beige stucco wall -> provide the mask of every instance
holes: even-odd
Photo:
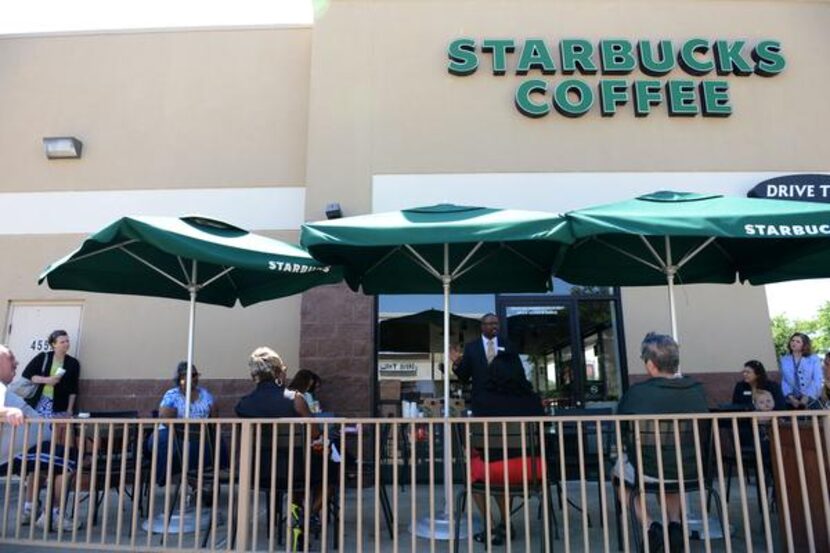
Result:
[[[37,286],[36,277],[45,265],[72,250],[84,237],[76,235],[44,236],[0,237],[0,258],[13,261],[4,266],[0,291],[0,303],[3,307],[4,330],[8,328],[6,307],[9,301],[42,301],[79,300],[83,302],[83,321],[80,340],[80,356],[84,379],[138,379],[171,377],[178,361],[186,359],[189,302],[146,297],[50,290],[46,285]],[[198,304],[196,310],[195,361],[205,378],[248,378],[247,357],[256,346],[267,345],[277,350],[292,369],[298,366],[299,345],[300,295],[249,306],[229,308]],[[296,233],[270,233],[273,237],[287,240],[296,240]]]
[[[283,29],[99,34],[0,39],[0,193],[44,191],[304,186],[311,35],[309,27]],[[5,320],[8,301],[78,299],[85,303],[80,347],[84,378],[169,378],[178,360],[186,357],[188,306],[187,302],[50,290],[35,283],[36,275],[49,263],[76,248],[84,236],[74,234],[0,236],[0,302]],[[293,297],[244,308],[197,306],[196,363],[206,378],[247,378],[247,356],[255,346],[270,345],[282,354],[290,367],[297,367],[299,356],[300,297]],[[47,161],[42,152],[41,137],[52,135],[76,135],[85,142],[81,161]],[[265,233],[284,240],[297,241],[296,230]],[[286,228],[275,219],[273,229]]]
[[[0,167],[0,191],[178,188],[195,187],[300,185],[304,184],[311,30],[307,28],[283,29],[104,34],[0,39]],[[75,135],[84,142],[83,162],[46,162],[41,148],[42,136]]]
[[[830,105],[824,100],[830,77],[824,69],[830,50],[830,2],[497,1],[334,0],[314,25],[309,134],[307,216],[317,218],[326,202],[340,201],[347,215],[371,210],[371,177],[376,174],[539,172],[600,171],[825,171],[830,169],[830,143],[823,138],[825,123],[830,122]],[[730,118],[669,118],[664,104],[646,118],[635,118],[630,104],[612,118],[601,117],[596,106],[587,116],[570,120],[555,113],[537,120],[521,116],[513,106],[514,89],[525,78],[511,73],[518,56],[509,59],[507,76],[493,76],[488,55],[480,56],[481,68],[472,76],[456,77],[447,72],[446,44],[462,36],[481,38],[589,38],[670,39],[676,42],[695,37],[756,40],[771,38],[780,40],[789,66],[782,74],[772,78],[727,76],[734,113]],[[678,315],[685,367],[690,371],[737,371],[744,360],[755,357],[775,366],[763,288],[715,286],[692,286],[678,288]],[[629,366],[633,374],[642,371],[637,358],[639,341],[647,330],[669,330],[664,289],[625,289],[623,297]],[[684,78],[685,74],[677,70],[665,78]],[[577,75],[593,85],[599,77]],[[637,72],[624,78],[645,78]],[[540,78],[560,80],[560,74]]]

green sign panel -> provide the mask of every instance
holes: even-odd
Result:
[[[580,117],[597,108],[602,116],[612,117],[622,108],[632,109],[637,117],[649,116],[655,109],[665,109],[670,116],[687,117],[729,117],[732,113],[728,77],[772,77],[782,72],[787,65],[778,40],[763,40],[751,45],[744,40],[693,38],[677,43],[667,40],[645,40],[607,39],[594,42],[583,39],[564,39],[555,44],[536,38],[522,40],[485,38],[481,40],[466,37],[453,40],[447,48],[449,73],[458,76],[472,76],[483,65],[495,76],[540,74],[521,81],[515,90],[514,101],[517,111],[528,117],[537,118],[546,116],[553,111],[568,117]],[[602,77],[593,85],[579,76],[597,74]],[[686,74],[679,78],[659,79],[676,70]],[[564,77],[556,80],[557,73]]]

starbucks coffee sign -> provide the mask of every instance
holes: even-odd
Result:
[[[539,77],[527,78],[518,83],[514,96],[515,108],[525,116],[535,118],[547,116],[553,110],[566,117],[581,117],[597,106],[602,116],[614,116],[621,108],[629,106],[637,117],[644,117],[659,109],[665,109],[670,116],[728,117],[732,114],[728,77],[772,77],[782,72],[787,65],[778,40],[762,40],[750,45],[746,40],[733,40],[694,38],[680,42],[643,40],[608,39],[595,42],[584,39],[568,39],[553,43],[540,39],[519,40],[486,38],[481,40],[466,37],[453,40],[447,48],[449,74],[463,77],[476,73],[482,65],[495,76],[513,75],[524,76],[538,73]],[[583,76],[601,75],[595,83],[589,84]],[[677,69],[684,73],[676,78],[664,78]],[[539,78],[560,74],[561,78]]]

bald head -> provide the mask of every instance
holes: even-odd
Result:
[[[12,351],[6,345],[0,345],[0,381],[7,386],[14,379],[17,363],[16,359]]]

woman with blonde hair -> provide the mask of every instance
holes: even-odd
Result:
[[[287,377],[285,364],[275,351],[267,347],[259,347],[250,355],[248,364],[251,376],[256,384],[254,391],[240,399],[235,408],[236,414],[243,418],[281,418],[312,417],[303,395],[287,389]],[[322,505],[322,471],[324,453],[314,448],[310,461],[310,482],[313,490],[312,513],[312,528],[319,519],[319,511]],[[272,461],[270,446],[263,446],[258,460],[261,472],[260,487],[269,487]],[[289,452],[277,450],[277,481],[281,487],[287,485],[287,471]],[[295,450],[294,467],[294,477],[297,483],[303,481],[304,460],[297,457]],[[306,426],[312,440],[316,440],[321,434],[317,424],[309,424]],[[261,432],[263,436],[271,436],[271,430]],[[284,433],[286,429],[279,429]]]
[[[256,384],[254,391],[240,399],[235,408],[236,413],[239,417],[248,418],[278,418],[311,417],[308,405],[302,395],[286,389],[287,381],[286,367],[280,356],[272,349],[268,347],[258,347],[250,356],[248,364],[251,376]],[[312,436],[316,438],[319,432],[314,425],[312,431]]]

